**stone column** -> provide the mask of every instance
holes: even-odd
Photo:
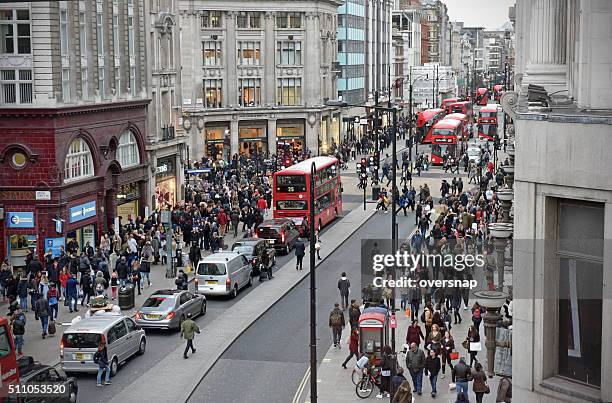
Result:
[[[231,146],[230,153],[229,157],[232,158],[234,154],[238,153],[239,151],[239,121],[235,119],[231,119],[230,136],[230,142]]]
[[[237,64],[236,21],[237,11],[227,11],[225,20],[226,28],[225,51],[225,68],[226,74],[225,78],[226,84],[224,89],[227,89],[223,101],[224,106],[233,107],[237,105],[238,96],[237,77]]]
[[[320,44],[321,41],[319,32],[318,21],[318,14],[315,12],[307,12],[305,15],[305,27],[306,27],[303,56],[305,54],[304,65],[304,76],[302,80],[302,94],[303,98],[302,103],[306,106],[311,106],[319,104],[320,84],[320,65],[321,61]]]
[[[530,5],[531,17],[529,38],[530,42],[525,82],[544,86],[549,93],[562,90],[567,88],[566,71],[567,14],[567,0],[531,0]]]
[[[277,128],[277,120],[275,119],[270,118],[267,123],[268,123],[267,130],[267,141],[268,153],[271,154],[275,154],[276,152],[276,146],[277,138],[276,134]]]

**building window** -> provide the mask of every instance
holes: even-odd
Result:
[[[120,50],[119,29],[119,16],[117,15],[113,15],[113,25],[112,29],[113,29],[112,33],[113,37],[113,53],[116,58],[118,58],[121,54]]]
[[[222,80],[218,79],[206,79],[203,83],[204,94],[205,100],[205,108],[222,108]]]
[[[90,150],[86,142],[80,138],[76,138],[70,145],[65,161],[64,180],[67,182],[92,176],[94,175],[93,160]]]
[[[218,66],[222,65],[222,41],[202,41],[202,48],[203,66]]]
[[[130,92],[132,96],[136,96],[137,92],[136,85],[136,67],[134,66],[130,66]]]
[[[80,53],[81,57],[87,57],[87,27],[86,12],[79,12],[79,37]]]
[[[135,56],[134,51],[134,20],[133,16],[128,16],[128,55],[130,62],[131,63]]]
[[[17,151],[12,154],[11,159],[11,163],[15,169],[21,169],[25,167],[27,163],[27,158],[25,154],[21,152]]]
[[[0,103],[7,104],[28,104],[32,103],[33,92],[32,81],[32,70],[0,70],[0,85],[2,89],[0,95]]]
[[[97,50],[98,56],[104,56],[104,28],[103,24],[104,24],[103,14],[101,13],[97,13],[96,18],[97,40]]]
[[[81,69],[81,95],[82,99],[88,99],[89,97],[88,76],[88,69],[85,67]]]
[[[62,68],[61,76],[62,84],[62,96],[63,102],[69,102],[70,100],[70,69],[68,68]]]
[[[69,52],[68,36],[68,32],[67,11],[65,10],[60,10],[60,36],[61,56],[67,56]]]
[[[301,104],[301,78],[284,78],[277,80],[277,104],[283,106],[295,106]]]
[[[559,278],[559,321],[553,321],[558,327],[558,375],[594,387],[601,387],[602,329],[603,268],[604,236],[604,210],[603,203],[578,202],[559,200],[558,205],[558,238],[557,251]]]
[[[203,11],[201,19],[201,28],[220,28],[222,21],[222,15],[221,11]]]
[[[302,24],[301,21],[301,13],[297,12],[277,12],[276,22],[277,28],[288,29],[286,28],[300,29]]]
[[[302,65],[301,54],[301,42],[297,41],[277,41],[277,63],[284,65]]]
[[[31,54],[31,46],[30,19],[29,10],[0,10],[0,54]]]
[[[238,98],[238,105],[245,107],[259,106],[261,103],[261,79],[257,78],[255,79],[239,79]]]
[[[138,144],[134,135],[131,131],[128,130],[122,134],[119,140],[119,144],[117,148],[117,160],[123,169],[125,168],[137,165],[140,163]]]
[[[248,28],[253,29],[261,29],[261,12],[247,12],[243,11],[238,14],[236,21],[237,23],[237,28],[246,29]]]
[[[105,97],[104,84],[105,78],[105,74],[104,67],[99,67],[98,70],[98,92],[100,97],[103,98]]]
[[[252,42],[238,41],[238,65],[260,65],[260,42]]]
[[[121,70],[120,66],[115,66],[114,70],[115,86],[115,92],[117,95],[121,93]]]

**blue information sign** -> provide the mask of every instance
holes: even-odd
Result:
[[[60,254],[60,247],[65,247],[65,238],[61,237],[56,237],[54,238],[45,238],[45,246],[44,251],[45,253],[50,250],[51,250],[53,258],[54,257],[58,257]]]
[[[96,200],[89,202],[70,208],[70,223],[78,222],[79,221],[96,216]]]
[[[6,224],[8,228],[34,228],[34,212],[7,212],[7,219]]]

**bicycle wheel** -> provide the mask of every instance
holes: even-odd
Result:
[[[352,379],[353,384],[356,385],[363,379],[363,370],[353,369],[351,377]]]
[[[356,393],[358,397],[364,399],[370,397],[373,391],[374,386],[371,379],[369,378],[363,378],[356,386]]]

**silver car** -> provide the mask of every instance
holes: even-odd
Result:
[[[183,320],[190,314],[194,317],[205,314],[207,307],[206,297],[204,295],[194,294],[188,291],[172,289],[157,290],[143,303],[142,307],[138,309],[135,315],[136,324],[144,328],[176,329],[180,327]]]
[[[98,312],[92,316],[81,320],[73,324],[64,332],[60,345],[60,363],[63,370],[68,373],[73,372],[97,372],[99,365],[93,361],[93,356],[97,350],[101,340],[105,340],[107,347],[107,353],[112,377],[118,370],[119,365],[135,354],[144,354],[146,346],[146,337],[143,329],[131,319],[117,312]]]
[[[229,295],[233,298],[236,297],[239,290],[252,285],[252,268],[251,264],[244,255],[234,252],[220,252],[207,256],[199,261],[195,275],[196,291],[199,294],[212,295]]]

